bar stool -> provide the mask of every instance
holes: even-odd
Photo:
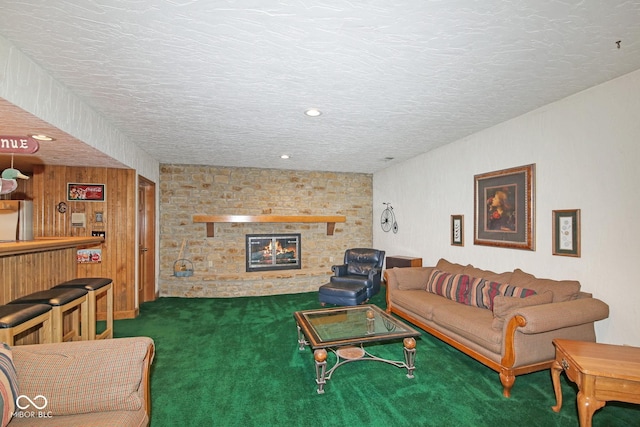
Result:
[[[52,289],[62,288],[86,289],[88,292],[88,339],[91,340],[109,338],[113,338],[113,292],[112,279],[108,278],[102,278],[95,277],[91,278],[79,278],[67,281],[56,286]],[[97,298],[106,293],[106,329],[97,335]]]
[[[9,304],[0,306],[0,341],[12,346],[15,344],[15,337],[21,333],[37,326],[41,325],[39,332],[39,339],[38,343],[47,343],[51,342],[52,332],[51,312],[52,308],[49,304]]]
[[[88,340],[88,317],[87,290],[66,288],[53,289],[39,291],[11,301],[8,305],[15,304],[33,303],[38,304],[47,304],[51,306],[52,328],[52,342],[57,343],[72,340],[79,338],[83,340]],[[65,314],[72,311],[72,324],[71,331],[65,335],[64,331],[64,324],[63,319]],[[80,312],[80,316],[78,316],[78,308]]]

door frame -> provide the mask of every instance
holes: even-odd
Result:
[[[138,212],[137,216],[138,228],[138,261],[138,308],[141,303],[155,300],[158,296],[158,292],[156,288],[156,188],[155,183],[138,174]]]

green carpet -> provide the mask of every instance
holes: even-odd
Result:
[[[557,415],[550,409],[555,402],[549,371],[545,371],[517,377],[510,399],[503,398],[498,374],[458,351],[425,333],[418,339],[415,378],[407,379],[405,370],[384,363],[369,361],[350,363],[336,370],[321,396],[316,393],[314,361],[311,350],[298,351],[296,326],[292,314],[296,310],[320,308],[316,293],[259,297],[200,299],[164,298],[142,305],[138,319],[115,321],[115,336],[149,336],[155,340],[156,351],[151,380],[152,406],[151,426],[299,426],[303,425],[352,426],[578,426],[575,387],[563,376],[563,408]],[[593,426],[640,426],[640,406],[610,402],[594,415]],[[402,360],[403,355],[401,342],[369,347],[371,353],[384,358]],[[371,302],[384,308],[382,292]]]

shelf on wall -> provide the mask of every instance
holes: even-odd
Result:
[[[214,237],[214,224],[217,223],[327,223],[327,235],[333,235],[335,227],[335,223],[342,223],[346,222],[346,217],[338,215],[334,216],[312,215],[260,215],[256,216],[246,215],[193,215],[193,223],[206,223],[206,229],[207,237]]]

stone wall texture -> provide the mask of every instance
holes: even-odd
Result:
[[[160,267],[159,288],[160,296],[193,297],[231,297],[296,293],[314,291],[329,280],[332,265],[342,263],[345,249],[356,247],[372,247],[372,174],[360,174],[247,168],[233,168],[209,166],[164,164],[160,166]],[[302,242],[302,268],[298,270],[282,270],[263,272],[246,272],[245,247],[245,234],[300,233]],[[215,237],[207,237],[205,223],[193,223],[193,215],[345,215],[346,223],[336,223],[334,234],[328,237],[326,223],[215,223]],[[192,276],[180,277],[174,275],[174,265],[178,259],[186,259],[185,263],[193,272]]]

